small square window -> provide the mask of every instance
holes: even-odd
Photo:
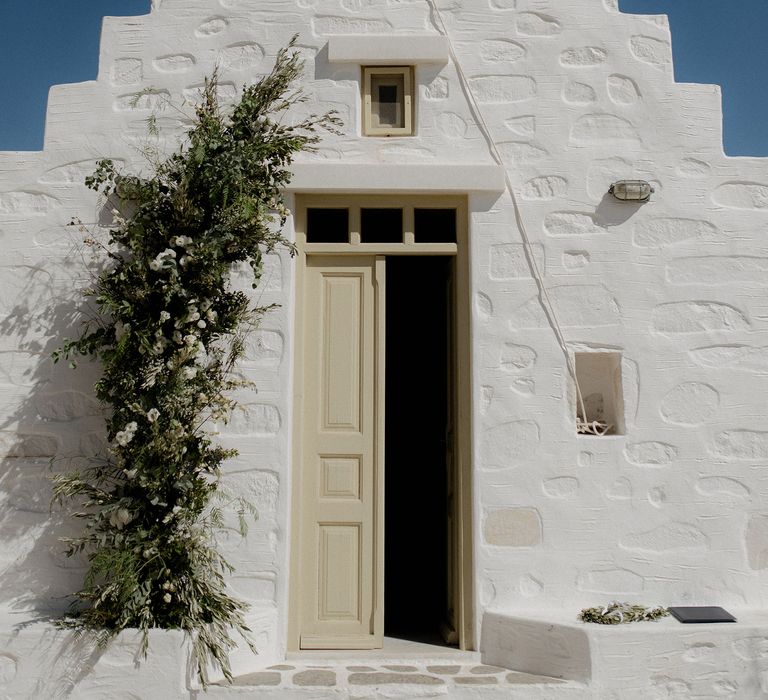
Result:
[[[413,90],[412,69],[408,67],[363,67],[363,134],[371,136],[413,135]]]
[[[456,209],[434,209],[414,208],[414,231],[416,243],[456,243]]]
[[[361,208],[361,243],[403,243],[403,209],[387,208]]]
[[[307,208],[306,243],[349,243],[349,213],[347,208]]]

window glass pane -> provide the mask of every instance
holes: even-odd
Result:
[[[379,102],[383,104],[384,103],[397,103],[397,87],[393,85],[379,85]]]
[[[307,208],[307,243],[349,243],[349,214],[347,208]]]
[[[421,209],[415,208],[414,213],[414,237],[416,243],[456,243],[456,209]]]
[[[372,124],[378,128],[386,127],[401,128],[404,124],[404,103],[402,97],[404,90],[404,77],[400,75],[372,75],[371,80],[372,104]]]
[[[402,209],[364,208],[361,211],[361,243],[403,243],[403,216]]]

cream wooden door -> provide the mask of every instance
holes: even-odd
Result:
[[[384,330],[385,326],[384,289],[385,258],[316,256],[307,258],[304,287],[304,395],[301,478],[301,589],[300,648],[348,649],[381,647],[383,638],[383,574]]]

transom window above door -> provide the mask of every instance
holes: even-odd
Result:
[[[428,197],[400,196],[378,196],[356,197],[308,195],[299,198],[296,221],[297,243],[309,253],[336,253],[372,251],[390,254],[437,254],[455,254],[459,238],[466,230],[466,200],[461,197],[440,196]]]

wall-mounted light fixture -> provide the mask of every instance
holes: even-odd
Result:
[[[613,183],[609,188],[608,192],[613,195],[616,199],[623,201],[636,202],[647,202],[654,191],[653,187],[648,182],[641,180],[621,180]]]

